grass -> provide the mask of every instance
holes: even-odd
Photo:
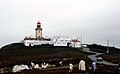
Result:
[[[118,64],[119,62],[120,64],[120,54],[102,54],[104,55],[100,55],[102,56],[104,60],[114,63]]]
[[[0,53],[0,62],[5,62],[2,66],[7,66],[17,64],[24,63],[28,61],[39,62],[43,60],[60,60],[58,61],[65,59],[69,60],[66,62],[70,63],[68,62],[78,63],[80,60],[81,59],[85,60],[87,63],[90,63],[90,61],[87,56],[88,54],[82,51],[82,49],[67,47],[61,47],[45,46],[39,46],[27,47],[20,43],[12,43],[14,44],[10,44],[5,46],[1,48]],[[6,64],[6,61],[8,63]]]
[[[19,73],[15,73],[18,74],[23,74],[21,73],[28,74],[94,74],[94,72],[88,70],[88,66],[89,67],[91,66],[91,62],[88,58],[87,56],[92,53],[87,53],[83,52],[81,48],[77,49],[79,48],[62,47],[45,46],[41,46],[27,47],[20,43],[12,43],[14,44],[10,44],[5,46],[1,48],[0,53],[0,63],[1,61],[0,67],[6,67],[10,66],[10,68],[17,64],[21,64],[21,63],[23,64],[29,61],[32,61],[38,63],[36,62],[40,62],[44,60],[48,61],[49,60],[57,61],[58,62],[62,60],[64,64],[65,64],[64,66],[68,68],[56,68],[41,70],[35,69],[28,71],[29,70],[25,70]],[[115,68],[111,66],[101,65],[97,65],[97,72],[96,70],[95,74],[104,74],[102,73],[111,74],[116,74],[116,68]],[[67,72],[69,71],[68,66],[69,68],[68,64],[71,62],[75,65],[77,64],[78,66],[78,64],[81,59],[85,60],[86,64],[87,71],[84,72],[78,71],[78,67],[74,68],[73,72],[71,73]],[[63,61],[63,59],[67,59],[65,60]],[[94,54],[93,52],[92,54]],[[113,56],[112,54],[111,56]]]
[[[89,47],[91,51],[99,52],[104,53],[106,53],[107,49],[107,46],[105,46],[94,44],[90,44],[92,45],[87,45],[88,49]],[[109,47],[109,53],[114,54],[120,54],[120,49],[113,47]]]
[[[92,51],[104,53],[103,55],[99,55],[105,60],[113,63],[119,64],[117,63],[120,63],[120,49],[113,47],[109,47],[109,53],[108,54],[106,53],[107,47],[107,46],[98,45],[96,44],[91,44],[93,45],[88,45],[88,46],[90,49]]]

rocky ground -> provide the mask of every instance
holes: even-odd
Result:
[[[78,68],[79,67],[75,66],[72,72],[69,72],[69,70],[68,66],[58,67],[52,68],[40,69],[26,70],[19,72],[15,73],[14,74],[119,74],[119,73],[116,67],[101,65],[97,65],[97,69],[94,73],[92,70],[88,69],[85,71],[78,70]],[[13,74],[13,73],[9,72],[9,73],[6,74]]]

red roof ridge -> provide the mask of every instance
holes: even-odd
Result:
[[[41,24],[38,20],[38,23],[36,24]]]

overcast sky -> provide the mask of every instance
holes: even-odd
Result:
[[[30,36],[30,35],[34,36],[35,34],[35,30],[37,21],[40,21],[43,29],[43,35],[46,36],[55,36],[57,35],[74,37],[76,38],[81,36],[82,34],[83,39],[83,43],[95,43],[105,45],[107,40],[110,40],[110,44],[111,46],[113,45],[119,47],[120,47],[120,0],[0,0],[0,47],[4,45],[24,39],[25,36]]]

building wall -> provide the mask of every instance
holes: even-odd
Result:
[[[34,46],[34,40],[24,40],[24,45],[27,46]]]
[[[48,44],[52,45],[53,43],[53,41],[46,41],[34,40],[24,40],[24,45],[27,46],[32,46],[37,45]]]
[[[67,46],[67,42],[62,42],[58,41],[54,43],[54,46]]]
[[[36,30],[36,38],[42,38],[42,31],[40,30]]]
[[[49,44],[55,46],[68,46],[69,42],[70,44],[70,46],[73,47],[78,47],[76,48],[81,47],[81,43],[79,42],[72,42],[72,40],[63,38],[59,38],[57,39],[53,39],[49,41],[47,40],[24,40],[24,45],[27,46],[32,46],[36,45]]]
[[[75,45],[76,49],[77,48],[81,47],[81,43],[80,42],[76,42]]]
[[[53,41],[45,41],[35,40],[34,43],[34,45],[37,45],[48,44],[52,45],[53,43]]]

